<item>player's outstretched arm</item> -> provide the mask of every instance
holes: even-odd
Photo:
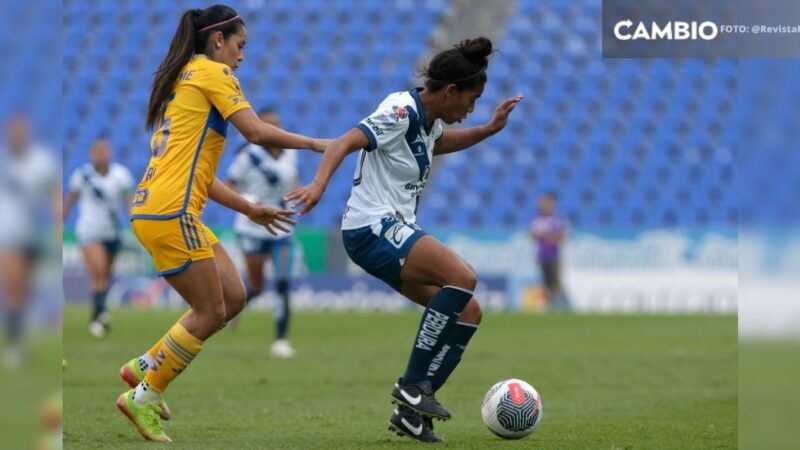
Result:
[[[268,147],[272,147],[294,149],[309,149],[316,152],[324,152],[326,147],[333,141],[329,139],[317,139],[289,132],[262,121],[258,117],[251,108],[246,108],[231,115],[228,119],[240,132],[247,141],[256,144]]]
[[[258,205],[248,201],[216,177],[209,189],[209,198],[224,206],[246,215],[250,220],[263,226],[272,234],[276,235],[274,228],[287,232],[289,231],[281,222],[288,224],[293,224],[297,223],[290,217],[296,213],[291,210],[281,210],[262,205]]]
[[[445,130],[434,146],[434,155],[438,155],[456,152],[463,150],[487,138],[503,129],[507,124],[510,113],[523,98],[522,94],[517,94],[498,105],[490,122],[484,125],[461,130]]]
[[[368,147],[369,143],[367,136],[359,128],[353,128],[334,141],[325,152],[319,166],[314,179],[308,185],[294,189],[284,199],[293,202],[293,207],[303,206],[298,215],[303,215],[315,207],[321,198],[331,177],[346,156],[356,150]]]
[[[78,198],[78,192],[74,191],[70,191],[67,196],[66,200],[63,202],[63,206],[62,221],[65,222],[69,216],[75,203],[77,202]]]

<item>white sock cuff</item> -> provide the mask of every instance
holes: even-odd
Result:
[[[477,329],[478,328],[478,324],[469,323],[457,321],[456,324],[458,325],[475,328]]]
[[[466,289],[455,286],[450,285],[446,285],[442,287],[444,288],[442,289],[447,288],[454,289],[468,294],[471,296],[475,295],[474,294],[474,292]]]

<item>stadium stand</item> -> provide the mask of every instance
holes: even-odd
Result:
[[[486,92],[464,126],[487,122],[497,101],[520,91],[527,95],[507,130],[469,151],[442,158],[433,174],[434,189],[424,193],[420,219],[426,226],[521,227],[529,221],[536,196],[545,189],[558,192],[562,208],[576,226],[588,227],[639,227],[736,225],[737,221],[737,194],[731,187],[735,176],[735,126],[730,122],[736,90],[736,62],[729,60],[601,60],[600,55],[600,0],[520,0],[491,64]],[[371,111],[387,93],[410,88],[417,63],[437,25],[447,12],[448,1],[394,1],[400,13],[384,14],[384,1],[250,1],[235,5],[248,26],[248,42],[239,76],[246,95],[256,108],[267,105],[277,107],[288,129],[323,137],[337,137]],[[145,8],[135,2],[97,1],[87,4],[64,2],[64,91],[68,114],[64,119],[64,161],[67,174],[84,160],[89,143],[97,136],[107,136],[116,149],[118,159],[139,175],[147,164],[149,137],[142,127],[152,74],[164,53],[180,12],[192,6],[188,1],[164,2]],[[337,227],[349,191],[355,158],[350,158],[335,176],[323,202],[302,222],[321,227]],[[210,203],[204,218],[211,225],[229,225],[232,213]],[[305,152],[300,160],[301,181],[310,181],[320,157]],[[234,131],[220,169],[226,168],[241,140]]]
[[[61,142],[61,119],[63,112],[61,98],[61,40],[59,34],[60,18],[56,12],[61,9],[61,2],[56,0],[39,0],[35,10],[24,2],[7,2],[3,9],[4,21],[0,27],[0,38],[7,42],[24,42],[26,45],[9,45],[4,55],[5,69],[0,71],[0,118],[3,122],[13,115],[22,114],[31,121],[37,140],[44,141],[48,148],[59,149]]]

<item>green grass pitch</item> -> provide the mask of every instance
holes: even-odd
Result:
[[[459,449],[521,448],[564,449],[650,449],[735,448],[737,444],[737,322],[734,316],[606,316],[487,314],[460,366],[437,396],[454,414],[451,422],[436,422],[436,432],[446,439],[447,447]],[[419,318],[418,313],[295,313],[290,337],[300,356],[294,360],[275,360],[267,357],[273,327],[268,313],[246,310],[236,330],[225,329],[207,342],[202,353],[166,392],[174,418],[165,426],[175,449],[285,449],[408,448],[418,444],[390,433],[385,425],[392,408],[388,400],[392,384],[403,371]],[[63,350],[70,368],[64,373],[65,449],[118,449],[151,448],[113,406],[117,395],[125,390],[117,375],[119,365],[148,348],[180,316],[178,311],[115,310],[111,335],[99,341],[86,333],[87,308],[66,307]],[[480,421],[480,404],[487,389],[497,381],[511,377],[524,379],[540,390],[544,406],[543,422],[533,435],[518,441],[505,441],[491,434]]]

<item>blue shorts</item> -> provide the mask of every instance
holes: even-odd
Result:
[[[404,259],[416,241],[428,234],[415,224],[403,222],[392,216],[386,216],[377,224],[356,229],[342,231],[345,250],[352,261],[369,273],[383,281],[400,293],[402,284],[400,273]]]
[[[269,239],[254,237],[242,234],[237,234],[239,245],[243,253],[247,256],[263,256],[270,255],[275,269],[275,276],[278,278],[289,277],[293,266],[294,254],[293,241],[290,236],[278,239]],[[280,257],[282,248],[287,247],[287,257],[286,264],[283,264]]]
[[[110,258],[114,258],[119,251],[121,246],[121,240],[118,238],[112,238],[114,239],[98,240],[88,240],[80,242],[81,245],[93,243],[98,243],[102,245]]]
[[[112,240],[101,241],[101,243],[105,248],[110,258],[114,258],[119,251],[121,246],[121,239],[114,239]]]

